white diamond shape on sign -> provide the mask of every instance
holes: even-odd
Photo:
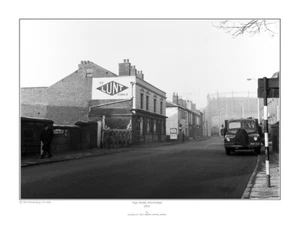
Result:
[[[105,84],[97,88],[100,91],[107,94],[112,96],[125,90],[129,88],[121,84],[114,81],[112,81],[110,82]]]

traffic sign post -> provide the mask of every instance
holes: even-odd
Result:
[[[279,78],[280,77],[267,79],[265,76],[264,78],[260,79],[258,79],[258,98],[263,98],[264,100],[264,129],[265,149],[265,160],[266,172],[267,186],[271,188],[270,176],[269,155],[269,150],[268,129],[268,110],[267,105],[268,107],[268,101],[267,103],[268,98],[279,98]]]
[[[266,77],[263,78],[264,90],[265,90],[264,93],[264,130],[265,148],[265,162],[266,172],[267,186],[270,187],[271,187],[270,179],[269,162],[269,149],[268,132],[268,118],[267,101],[267,91],[266,91],[268,88],[268,81]]]

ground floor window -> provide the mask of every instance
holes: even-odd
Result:
[[[150,131],[150,119],[146,119],[147,123],[147,132],[149,135]]]

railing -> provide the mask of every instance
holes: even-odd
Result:
[[[129,146],[131,145],[132,141],[131,131],[123,129],[109,129],[107,130],[103,130],[102,133],[102,146],[105,148],[117,148]]]

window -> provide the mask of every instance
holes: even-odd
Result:
[[[156,112],[156,99],[154,99],[154,112]]]
[[[163,114],[163,102],[160,102],[160,114]]]
[[[255,129],[255,125],[254,121],[232,121],[234,122],[230,122],[228,128],[231,129],[236,129],[243,128],[247,130],[248,129]]]
[[[180,109],[179,111],[180,113],[180,118],[182,119],[186,119],[186,111],[184,111]]]
[[[144,96],[142,92],[140,95],[140,109],[143,109],[143,101],[144,97],[142,96]]]
[[[92,77],[93,69],[91,68],[87,68],[86,71],[86,77]]]
[[[146,110],[149,110],[149,96],[146,96]]]

